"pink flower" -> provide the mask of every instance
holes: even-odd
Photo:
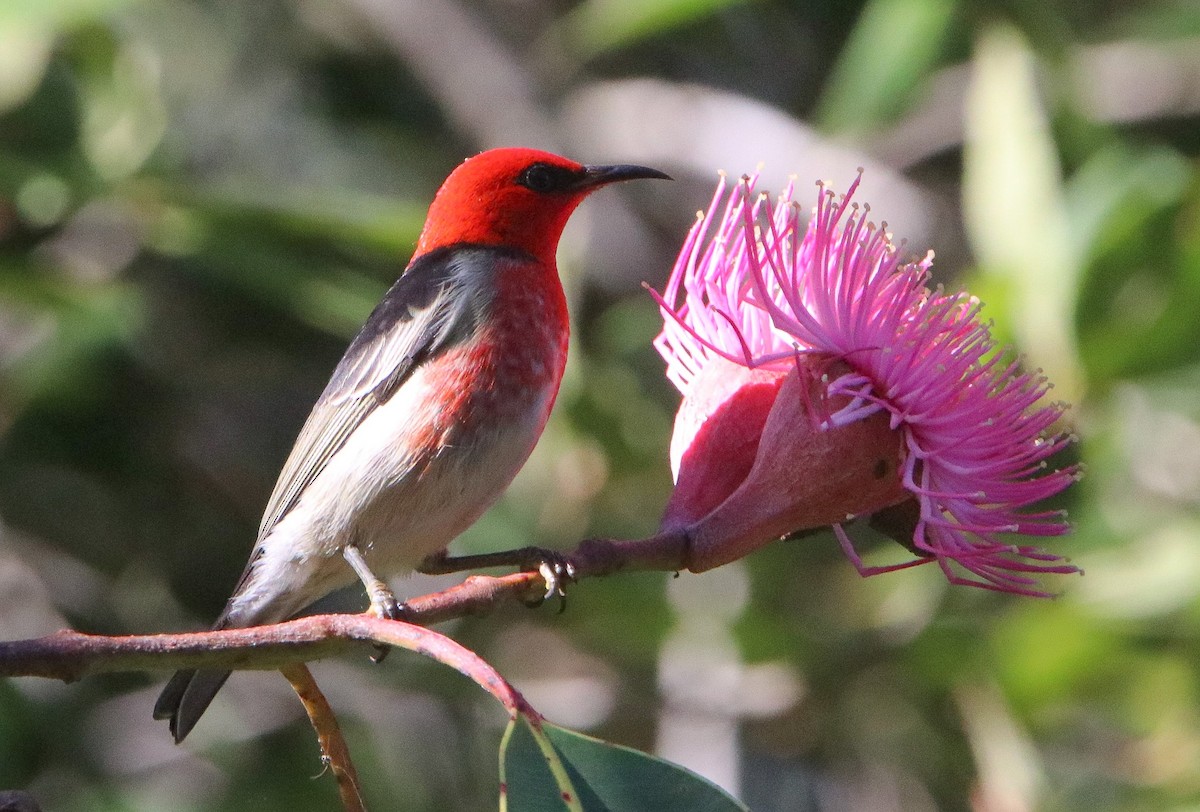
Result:
[[[1035,575],[1078,571],[1057,556],[1013,541],[1010,536],[1057,536],[1069,531],[1063,512],[1027,509],[1064,489],[1079,475],[1075,466],[1050,471],[1046,461],[1071,439],[1053,430],[1066,405],[1042,402],[1049,386],[1042,376],[1025,372],[997,348],[972,296],[927,288],[932,251],[919,261],[902,263],[889,234],[866,219],[870,208],[852,202],[859,180],[840,199],[820,185],[815,211],[806,224],[790,183],[774,205],[754,193],[755,178],[747,177],[727,196],[723,176],[710,206],[690,232],[660,301],[665,325],[655,344],[667,362],[667,374],[683,394],[670,453],[677,486],[664,517],[664,530],[686,530],[692,549],[692,570],[723,564],[790,532],[831,524],[847,555],[864,576],[936,560],[950,581],[1021,594],[1043,595]],[[890,567],[866,568],[841,523],[872,512],[909,536],[916,559]]]

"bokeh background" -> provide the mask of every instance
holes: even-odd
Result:
[[[242,567],[277,469],[345,344],[405,263],[436,185],[461,158],[490,146],[526,143],[587,161],[649,163],[678,181],[630,184],[589,199],[569,228],[560,256],[576,326],[568,376],[542,445],[503,501],[458,543],[463,551],[535,544],[568,548],[587,535],[649,535],[671,487],[666,452],[676,397],[650,344],[661,321],[641,282],[662,286],[677,247],[721,168],[737,175],[762,164],[765,187],[825,178],[843,190],[863,165],[863,197],[913,253],[936,249],[936,281],[978,294],[998,332],[1050,375],[1069,412],[1088,477],[1065,500],[1077,530],[1053,545],[1087,572],[1047,583],[1061,597],[1037,601],[948,586],[931,566],[860,580],[829,534],[778,544],[705,576],[630,575],[579,585],[565,614],[513,608],[446,627],[508,674],[551,720],[691,765],[762,810],[1162,810],[1200,807],[1200,7],[1196,0],[808,0],[157,0],[4,0],[0,5],[0,638],[30,637],[64,627],[115,634],[203,628],[219,610]],[[336,794],[298,707],[278,674],[237,674],[184,747],[148,715],[163,674],[134,674],[64,685],[25,678],[0,683],[0,787],[30,790],[48,810],[279,810],[336,808]],[[401,651],[379,666],[351,660],[320,663],[316,674],[340,715],[374,809],[494,809],[501,712],[471,683]],[[430,591],[448,581],[414,577],[394,582],[401,595]],[[863,536],[868,559],[888,560],[901,550]],[[358,593],[332,605],[361,609]]]

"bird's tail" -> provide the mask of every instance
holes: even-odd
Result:
[[[169,728],[176,744],[180,743],[194,727],[232,672],[228,670],[211,670],[181,669],[173,674],[156,701],[152,714],[155,720],[169,720]],[[231,622],[232,598],[211,628],[217,630],[248,624]]]
[[[181,742],[193,728],[230,675],[231,671],[184,669],[176,672],[163,689],[153,709],[153,718],[160,720],[169,720],[169,729],[176,743]]]
[[[278,622],[293,615],[313,598],[304,589],[255,590],[252,586],[263,549],[261,543],[248,563],[230,599],[211,629],[244,628]],[[181,742],[193,728],[231,674],[229,670],[185,669],[176,672],[163,689],[153,709],[153,717],[158,720],[169,720],[169,727],[176,743]],[[248,600],[243,595],[249,589],[256,597]]]

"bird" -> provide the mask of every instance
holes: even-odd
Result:
[[[467,159],[451,172],[435,195],[410,262],[349,345],[299,433],[266,506],[252,554],[214,629],[257,627],[290,619],[318,598],[360,579],[376,615],[400,620],[404,612],[381,577],[448,563],[445,547],[495,503],[530,455],[548,420],[564,371],[569,331],[567,304],[556,266],[557,245],[568,218],[589,193],[612,183],[636,179],[670,179],[664,172],[638,165],[584,165],[539,149],[509,147],[488,150]],[[187,736],[231,673],[224,670],[184,669],[170,678],[154,707],[153,717],[166,721],[177,744]]]

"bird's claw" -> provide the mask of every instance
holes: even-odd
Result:
[[[556,557],[552,560],[545,560],[540,563],[538,571],[545,581],[546,589],[543,600],[547,600],[555,596],[565,600],[565,588],[568,583],[574,583],[576,579],[576,571],[573,563],[564,557]]]
[[[560,604],[559,613],[565,611],[566,603],[566,585],[576,581],[576,572],[574,564],[564,555],[550,551],[543,551],[541,558],[537,563],[536,570],[541,576],[545,584],[545,589],[544,593],[531,600],[525,602],[527,606],[536,607],[555,597],[559,598]]]
[[[395,598],[389,589],[381,584],[382,589],[372,590],[371,601],[369,612],[382,619],[397,621],[404,620],[406,606]],[[377,643],[374,647],[375,651],[371,656],[372,663],[379,664],[386,658],[391,648],[385,644]]]
[[[405,620],[406,606],[395,598],[392,593],[388,592],[384,595],[376,596],[372,601],[370,611],[382,619],[397,621]]]

